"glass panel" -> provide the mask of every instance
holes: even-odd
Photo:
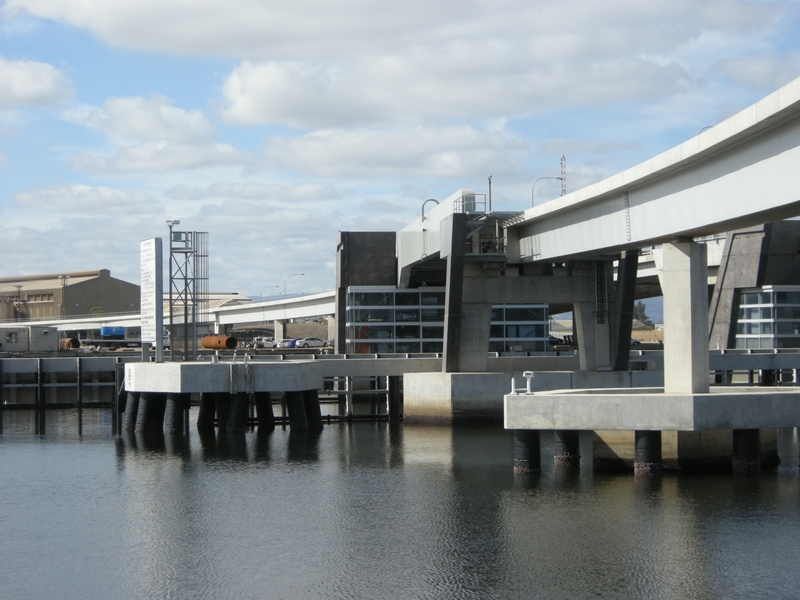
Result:
[[[760,348],[763,349],[767,349],[774,348],[774,342],[772,338],[768,338],[760,338]]]
[[[783,306],[781,307],[776,307],[776,319],[791,319],[800,320],[800,307]]]
[[[759,295],[760,304],[772,304],[772,292],[761,292]]]
[[[498,341],[490,341],[489,346],[489,352],[504,352],[504,342]]]
[[[381,342],[379,343],[372,343],[366,344],[367,348],[367,352],[372,354],[377,353],[394,353],[394,342]]]
[[[772,317],[772,311],[771,307],[765,307],[760,309],[760,318],[763,319],[771,319]]]
[[[758,293],[752,292],[750,293],[743,293],[741,299],[740,305],[752,305],[758,303]]]
[[[796,322],[776,322],[776,332],[779,334],[797,335],[800,334],[800,323]]]
[[[419,292],[395,292],[395,304],[398,306],[419,306]]]
[[[752,335],[753,334],[758,334],[760,330],[760,323],[755,323],[750,322],[745,324],[745,331],[744,333]]]
[[[495,322],[499,322],[504,320],[504,315],[503,317],[504,312],[503,307],[492,307],[491,321]]]
[[[737,338],[736,341],[735,346],[737,349],[741,349],[745,347],[745,339],[743,338]]]
[[[390,309],[353,309],[350,321],[356,323],[379,322],[390,322],[394,320],[394,311]]]
[[[432,352],[441,353],[443,350],[443,342],[422,342],[422,352],[427,353],[434,353]]]
[[[377,293],[355,292],[352,295],[352,299],[351,306],[386,306],[391,305],[392,299],[391,300],[392,293]]]
[[[490,330],[490,338],[501,338],[505,337],[504,334],[504,325],[491,325]]]
[[[800,304],[800,292],[776,292],[776,304]]]
[[[739,334],[744,334],[745,332],[745,324],[743,323],[738,323],[736,333]]]
[[[762,334],[772,335],[772,323],[761,323],[760,332]]]
[[[751,349],[758,349],[760,346],[759,339],[757,338],[745,338],[745,344],[746,348]]]
[[[443,339],[444,331],[444,327],[422,327],[422,338]]]
[[[393,326],[364,326],[359,328],[359,334],[358,339],[392,339],[393,330]]]
[[[445,302],[445,292],[421,292],[420,297],[421,301],[421,305],[434,305],[443,306]]]
[[[759,309],[754,307],[747,307],[749,308],[745,308],[745,318],[748,319],[758,319],[759,311]]]
[[[421,309],[421,322],[444,322],[444,309],[435,309],[427,308],[425,309]]]
[[[787,337],[783,338],[777,338],[775,347],[780,348],[796,348],[800,347],[800,339],[792,337]]]
[[[396,328],[396,339],[419,339],[420,335],[420,327],[416,325],[412,326],[401,326],[397,325]]]
[[[542,321],[546,320],[544,308],[522,307],[506,307],[505,312],[505,321]]]
[[[418,309],[395,309],[395,322],[419,322],[420,314]]]
[[[401,342],[399,341],[395,343],[395,351],[399,353],[420,353],[420,342]]]
[[[739,308],[738,314],[738,318],[740,319],[744,319],[745,317],[745,309],[743,308]]]
[[[506,325],[506,338],[521,338],[540,337],[544,337],[544,325]]]

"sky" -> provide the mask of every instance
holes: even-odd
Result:
[[[397,231],[417,217],[426,198],[443,199],[462,187],[486,194],[490,175],[494,210],[521,210],[531,205],[531,187],[536,178],[560,176],[560,159],[566,157],[567,191],[574,191],[639,163],[694,136],[800,76],[800,0],[604,0],[460,0],[372,0],[4,0],[0,16],[0,277],[107,268],[114,277],[139,283],[139,241],[167,234],[166,219],[180,219],[179,231],[209,231],[211,291],[260,296],[327,291],[334,287],[336,238],[339,231]],[[536,187],[536,204],[559,196],[559,181],[543,179]]]

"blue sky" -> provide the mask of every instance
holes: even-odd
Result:
[[[335,241],[338,230],[397,230],[416,217],[425,198],[444,198],[461,187],[485,193],[491,174],[494,208],[511,211],[529,206],[532,182],[539,177],[559,175],[559,158],[566,155],[569,192],[603,179],[688,139],[800,75],[800,2],[760,0],[691,1],[588,0],[471,2],[296,0],[290,4],[263,0],[5,0],[0,11],[0,223],[3,276],[109,267],[114,276],[138,283],[138,241],[166,233],[166,218],[181,218],[181,229],[210,232],[211,288],[257,296],[264,286],[281,286],[288,273],[306,273],[290,280],[290,292],[315,292],[333,288]],[[537,203],[557,196],[560,183],[544,180],[536,188]]]

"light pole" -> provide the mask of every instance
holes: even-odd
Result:
[[[433,202],[437,204],[438,206],[439,202],[437,199],[429,198],[423,202],[421,210],[421,221],[424,222],[425,220],[425,215],[424,211],[425,209],[425,205],[429,202]]]
[[[263,302],[263,298],[262,294],[265,288],[280,288],[280,286],[276,285],[264,285],[266,286],[262,287],[259,293],[259,297],[261,302]]]
[[[300,273],[297,273],[293,274],[289,274],[284,280],[284,285],[283,283],[284,291],[284,298],[285,300],[287,295],[286,292],[286,282],[290,277],[295,276],[303,276],[306,274]]]
[[[67,280],[69,279],[69,275],[59,275],[58,278],[60,280],[62,289],[61,306],[64,318],[66,316],[67,311],[66,296],[66,292]]]
[[[535,200],[535,186],[539,181],[548,179],[564,181],[562,177],[541,177],[536,180],[535,181],[532,187],[532,206],[534,206]]]

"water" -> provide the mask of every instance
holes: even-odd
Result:
[[[800,553],[800,477],[797,470],[798,444],[794,429],[780,432],[781,468],[757,477],[667,475],[653,478],[553,471],[551,446],[545,445],[542,475],[519,478],[511,473],[512,441],[508,432],[367,423],[331,425],[318,435],[277,430],[272,434],[201,438],[193,429],[188,441],[163,436],[112,438],[108,410],[84,411],[83,437],[77,437],[75,411],[49,411],[46,436],[33,436],[33,413],[6,412],[0,451],[0,595],[5,598],[615,598],[795,598],[800,592],[797,558]]]

